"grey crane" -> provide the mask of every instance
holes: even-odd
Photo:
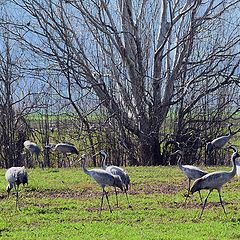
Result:
[[[8,198],[10,193],[10,192],[12,188],[14,188],[16,192],[16,208],[18,205],[18,201],[19,195],[18,190],[19,192],[19,185],[21,184],[26,185],[24,184],[28,184],[28,177],[27,172],[24,166],[22,167],[12,167],[7,170],[5,174],[6,179],[8,183],[6,190],[8,194]]]
[[[65,143],[58,143],[58,144],[51,146],[45,146],[45,148],[49,148],[62,154],[61,162],[63,162],[63,159],[66,159],[68,153],[73,154],[79,155],[79,151],[77,149],[73,144]]]
[[[128,174],[125,170],[120,167],[112,165],[111,166],[107,166],[106,163],[107,154],[106,153],[104,150],[102,150],[99,152],[102,158],[102,168],[108,172],[114,175],[118,175],[121,179],[124,185],[124,191],[126,195],[126,198],[128,203],[128,207],[131,208],[131,204],[129,202],[127,191],[128,191],[128,187],[130,183],[130,178]],[[115,191],[117,206],[118,208],[118,200],[116,187],[115,186]]]
[[[224,171],[213,172],[205,175],[202,177],[196,180],[195,181],[192,186],[190,191],[192,194],[197,191],[199,191],[203,189],[209,189],[208,195],[207,196],[202,207],[201,213],[200,213],[199,217],[200,219],[202,215],[207,202],[207,200],[211,192],[215,189],[218,191],[220,202],[225,214],[227,214],[226,213],[222,200],[221,193],[221,189],[223,185],[231,180],[235,175],[237,171],[237,170],[240,166],[237,166],[237,162],[236,158],[240,156],[238,152],[237,147],[233,145],[232,145],[228,147],[234,150],[234,152],[231,157],[232,164],[233,166],[231,171],[230,172]]]
[[[228,124],[228,128],[229,132],[228,135],[226,135],[218,137],[210,142],[209,141],[206,145],[206,149],[207,153],[208,153],[215,149],[219,149],[223,147],[230,139],[232,136],[236,134],[236,132],[232,132],[231,129],[232,124]]]
[[[37,156],[36,157],[36,161],[38,162],[40,168],[41,167],[43,168],[44,167],[42,162],[40,162],[39,157],[41,150],[41,148],[35,143],[28,140],[24,142],[24,147],[30,152],[32,160],[33,160],[33,155]]]
[[[107,201],[110,212],[112,212],[112,209],[111,209],[108,197],[108,193],[105,191],[105,187],[108,186],[112,186],[120,188],[123,192],[123,185],[124,185],[120,177],[112,174],[106,171],[107,170],[99,169],[95,168],[90,170],[86,169],[85,164],[87,159],[86,154],[83,154],[81,158],[82,162],[82,166],[84,173],[88,174],[90,176],[102,187],[102,194],[101,203],[99,211],[99,214],[101,214],[102,207],[103,203],[104,195],[106,196]]]
[[[191,180],[195,180],[202,177],[207,174],[209,173],[205,171],[204,171],[199,168],[195,166],[189,165],[182,165],[182,161],[183,153],[181,150],[177,150],[176,152],[172,153],[172,155],[176,155],[178,156],[178,160],[177,163],[181,171],[187,176],[188,180],[188,192],[186,196],[185,201],[185,203],[188,197],[189,197],[190,189]],[[202,202],[202,199],[200,191],[199,190],[199,195]]]

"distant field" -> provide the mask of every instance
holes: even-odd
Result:
[[[100,218],[98,214],[101,195],[101,189],[89,176],[85,175],[81,169],[75,168],[54,170],[56,169],[29,169],[29,186],[20,191],[20,211],[15,209],[15,195],[11,194],[10,199],[6,199],[6,194],[5,170],[0,169],[0,206],[1,210],[0,221],[0,239],[105,239],[109,240],[116,239],[212,239],[240,239],[240,182],[236,177],[223,188],[223,200],[228,214],[225,216],[219,203],[217,192],[213,192],[209,198],[209,202],[201,220],[197,219],[201,209],[201,205],[197,194],[191,197],[186,206],[183,204],[187,183],[186,179],[177,167],[127,167],[132,183],[129,194],[129,198],[133,208],[128,210],[125,196],[120,193],[119,198],[120,207],[116,209],[113,189],[109,189],[110,201],[113,211],[112,215],[105,204]],[[230,170],[230,167],[207,168],[208,172],[220,169]],[[203,191],[205,197],[207,192]]]

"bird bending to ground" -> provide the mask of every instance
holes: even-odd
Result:
[[[106,185],[107,186],[111,186],[120,188],[123,192],[123,185],[124,185],[120,177],[118,176],[116,176],[102,169],[92,169],[90,170],[86,169],[85,165],[87,158],[85,154],[83,154],[81,158],[82,162],[82,166],[84,173],[85,173],[92,177],[102,188],[102,196],[101,203],[99,211],[99,214],[101,214],[102,207],[103,203],[104,195],[106,196],[107,201],[110,212],[112,212],[112,210],[109,203],[108,194],[105,190]]]
[[[36,161],[38,162],[39,166],[40,167],[44,168],[44,167],[42,162],[40,162],[39,157],[41,150],[39,146],[35,143],[28,140],[24,142],[24,147],[30,152],[32,161],[33,161],[33,155],[37,156],[36,157]]]
[[[129,202],[127,191],[128,191],[128,187],[130,183],[130,178],[128,174],[125,170],[120,167],[112,165],[110,166],[106,166],[106,161],[107,155],[105,151],[103,150],[102,150],[99,152],[102,158],[102,168],[108,172],[114,175],[116,175],[120,177],[124,185],[124,191],[126,195],[126,198],[128,203],[128,207],[131,208],[131,204]],[[116,186],[115,188],[115,192],[116,196],[117,206],[118,208],[118,200]]]
[[[73,154],[79,155],[79,152],[75,146],[71,144],[67,143],[58,143],[58,144],[51,146],[45,146],[45,148],[49,148],[62,154],[61,162],[61,166],[63,161],[65,165],[67,164],[63,160],[67,158],[67,155],[68,153]],[[70,166],[70,163],[69,164]]]
[[[8,198],[10,193],[10,192],[12,188],[14,188],[16,192],[16,208],[18,205],[18,201],[19,195],[18,193],[19,189],[19,185],[21,184],[26,185],[24,184],[28,184],[28,177],[27,172],[24,166],[22,167],[12,167],[7,170],[5,176],[8,183],[6,190],[8,194]]]
[[[207,153],[208,153],[215,149],[219,149],[223,147],[230,139],[233,135],[237,133],[239,131],[233,132],[232,133],[231,128],[232,124],[229,124],[228,127],[229,132],[228,135],[221,136],[215,139],[210,142],[207,143],[206,148]]]
[[[231,171],[230,172],[224,171],[213,172],[206,175],[196,180],[195,181],[192,186],[190,191],[192,194],[197,191],[199,191],[203,189],[209,189],[209,192],[204,202],[199,218],[201,218],[202,215],[207,202],[207,200],[211,192],[215,189],[218,191],[220,202],[225,214],[227,214],[226,213],[222,200],[221,193],[221,189],[223,185],[231,180],[235,175],[237,171],[237,170],[240,166],[236,166],[236,159],[240,156],[236,147],[237,146],[232,145],[228,147],[234,150],[234,152],[231,157],[232,163],[233,166]]]
[[[172,153],[172,155],[176,155],[178,156],[178,160],[177,163],[180,169],[187,177],[189,181],[188,182],[188,192],[186,196],[185,201],[185,203],[188,197],[189,197],[190,189],[191,180],[195,180],[202,177],[207,174],[209,173],[205,171],[204,171],[197,167],[190,165],[182,165],[182,161],[183,153],[181,150],[177,150],[176,152]],[[199,195],[202,202],[202,199],[201,194],[199,189]]]

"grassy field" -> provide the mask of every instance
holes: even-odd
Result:
[[[109,212],[106,203],[101,216],[97,215],[101,196],[101,189],[90,177],[84,174],[82,170],[77,168],[65,169],[29,169],[29,187],[21,188],[19,202],[20,210],[15,209],[15,196],[13,192],[8,200],[6,197],[6,192],[5,170],[0,169],[0,206],[1,210],[0,219],[0,239],[110,239],[207,239],[240,239],[240,185],[237,176],[229,183],[224,186],[222,195],[227,213],[226,217],[218,201],[218,195],[215,191],[210,195],[208,204],[201,220],[197,219],[201,209],[200,199],[197,194],[191,197],[185,206],[184,202],[187,184],[187,180],[177,167],[127,167],[132,183],[129,198],[133,208],[129,209],[124,195],[119,193],[119,201],[120,207],[116,208],[114,190],[109,188],[110,202],[114,213]],[[229,166],[228,167],[208,168],[209,172],[220,168],[230,170]],[[202,190],[204,197],[208,192]]]

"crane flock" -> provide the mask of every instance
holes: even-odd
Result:
[[[126,195],[126,198],[128,203],[128,207],[131,208],[131,204],[129,202],[127,191],[128,191],[130,182],[130,178],[128,174],[125,170],[120,167],[112,165],[111,166],[107,166],[106,163],[107,154],[106,153],[104,150],[102,150],[99,152],[102,158],[102,168],[108,172],[114,175],[116,175],[120,177],[124,185],[124,191]],[[116,196],[117,206],[118,208],[118,200],[116,186],[115,188],[115,192]]]
[[[177,155],[177,165],[182,172],[188,179],[188,190],[186,195],[185,202],[190,195],[198,192],[202,203],[203,203],[199,218],[201,218],[207,203],[208,198],[213,190],[217,189],[221,205],[225,214],[227,214],[222,200],[221,191],[223,185],[230,181],[236,174],[240,175],[240,163],[236,160],[240,156],[237,148],[234,144],[228,147],[233,150],[233,154],[231,155],[232,169],[231,171],[218,171],[209,173],[193,165],[182,165],[183,152],[180,148],[180,144],[177,142],[172,140],[168,142],[177,145],[177,150],[171,154],[172,156]],[[112,213],[112,209],[109,202],[108,193],[105,188],[108,186],[114,187],[115,191],[117,207],[119,206],[118,201],[117,187],[125,193],[129,209],[131,206],[128,196],[128,192],[130,183],[130,178],[127,172],[122,168],[118,166],[106,164],[107,155],[106,151],[102,150],[98,152],[101,157],[101,164],[102,168],[96,168],[89,170],[86,167],[87,155],[83,154],[80,160],[82,164],[83,172],[93,178],[102,189],[102,194],[99,212],[100,216],[103,207],[104,197],[105,195],[109,210]],[[9,197],[11,189],[14,188],[16,195],[16,207],[18,207],[19,191],[19,184],[28,184],[28,175],[24,166],[22,167],[12,167],[7,170],[5,176],[8,183],[6,190],[7,192],[7,197]],[[231,132],[231,125],[228,126],[229,131],[228,135],[219,137],[206,144],[206,152],[208,153],[215,149],[223,148],[236,132]],[[68,153],[79,155],[79,152],[75,146],[67,143],[58,143],[57,145],[51,146],[45,146],[45,148],[49,148],[55,151],[62,153],[63,157],[66,157]],[[41,149],[37,144],[28,140],[24,142],[24,147],[30,152],[32,159],[35,154],[38,164],[39,162],[39,156]],[[202,197],[200,191],[205,189],[209,190],[204,202],[202,201]],[[195,180],[194,181],[191,187],[191,180]]]
[[[104,196],[106,196],[106,197],[110,212],[112,212],[111,208],[109,203],[108,194],[105,189],[106,186],[112,186],[116,188],[117,187],[121,189],[123,192],[124,185],[120,177],[121,176],[111,174],[105,170],[101,169],[92,169],[90,170],[86,169],[85,164],[85,163],[87,159],[86,154],[83,154],[81,158],[82,162],[82,166],[84,173],[85,173],[93,178],[102,188],[102,196],[101,203],[99,211],[99,214],[101,214],[102,207],[103,203]]]

